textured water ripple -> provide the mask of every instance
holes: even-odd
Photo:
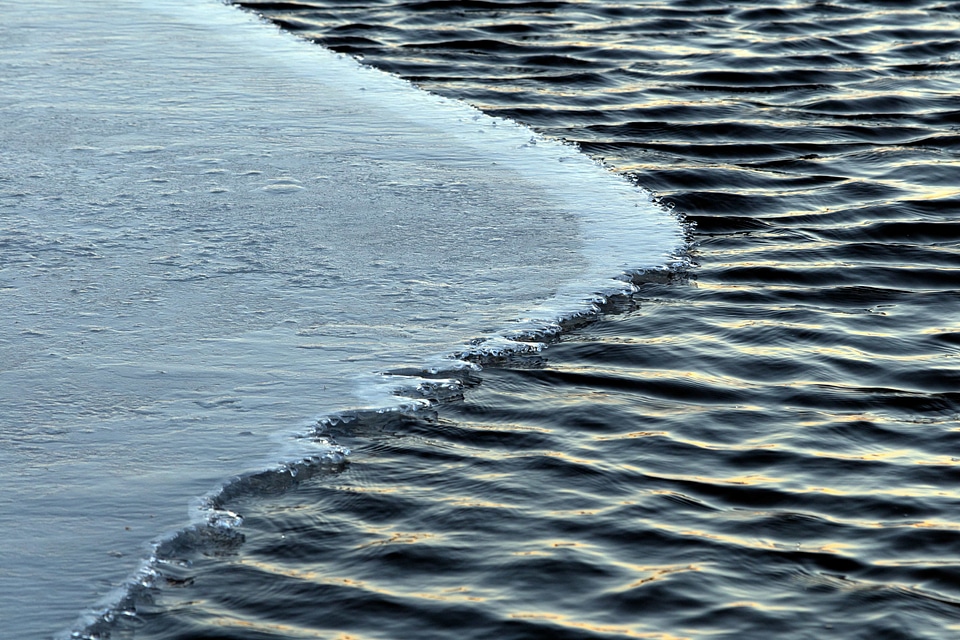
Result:
[[[456,0],[382,1],[360,5],[318,0],[244,3],[286,28],[411,79],[430,90],[460,98],[570,141],[657,192],[697,223],[698,267],[687,282],[649,283],[602,322],[569,334],[545,352],[489,366],[459,402],[387,424],[342,426],[329,433],[356,451],[352,463],[336,475],[316,476],[280,496],[242,496],[230,508],[244,513],[247,543],[222,555],[185,554],[169,564],[171,585],[138,610],[138,637],[647,638],[944,638],[960,631],[960,373],[960,109],[960,4],[927,0],[764,3]]]

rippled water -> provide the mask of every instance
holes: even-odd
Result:
[[[9,7],[0,29],[0,313],[0,637],[38,638],[82,616],[82,622],[103,618],[156,581],[155,545],[190,547],[199,535],[221,535],[242,520],[221,506],[225,498],[267,477],[307,471],[341,459],[346,451],[315,431],[319,418],[411,409],[459,392],[458,376],[474,367],[454,355],[529,351],[540,347],[513,338],[556,333],[562,320],[597,313],[596,303],[609,294],[633,292],[628,272],[661,271],[685,245],[679,221],[626,180],[569,146],[543,138],[525,126],[492,117],[274,29],[250,14],[211,0],[91,0],[78,4],[57,1]]]
[[[660,194],[696,224],[697,266],[686,279],[646,283],[632,300],[615,304],[602,321],[570,331],[541,354],[487,364],[458,400],[406,418],[330,425],[326,433],[355,451],[349,463],[304,478],[265,477],[224,502],[246,517],[236,536],[164,551],[163,580],[111,628],[116,637],[159,638],[766,638],[944,638],[960,632],[960,374],[957,367],[960,341],[960,4],[936,2],[761,2],[445,1],[344,3],[305,1],[246,3],[289,30],[414,80],[422,86],[569,140]]]

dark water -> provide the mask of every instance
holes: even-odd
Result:
[[[240,530],[164,551],[161,579],[112,628],[113,637],[266,639],[271,638],[947,638],[960,630],[960,4],[929,1],[744,2],[444,1],[346,3],[304,1],[248,3],[285,28],[414,80],[426,89],[459,98],[570,141],[657,192],[695,223],[696,266],[686,278],[644,284],[634,299],[616,302],[601,321],[571,330],[540,355],[488,364],[457,399],[415,416],[331,426],[326,433],[355,452],[348,463],[285,479],[267,475],[223,501],[246,518]]]

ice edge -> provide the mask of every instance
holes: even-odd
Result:
[[[242,545],[242,516],[226,508],[229,501],[245,495],[256,495],[268,488],[273,492],[289,490],[310,477],[342,471],[348,464],[350,452],[327,434],[329,427],[357,422],[385,422],[414,416],[439,404],[461,400],[465,386],[479,383],[478,374],[484,365],[495,365],[515,357],[540,353],[549,343],[554,342],[565,332],[597,320],[618,301],[632,297],[643,283],[683,280],[694,263],[690,257],[690,224],[684,221],[683,216],[662,205],[652,193],[617,175],[621,188],[630,190],[639,202],[659,210],[660,218],[652,223],[656,226],[672,223],[673,249],[660,254],[659,264],[619,265],[589,283],[580,283],[581,289],[568,288],[491,335],[477,338],[430,362],[420,370],[379,371],[379,393],[384,403],[372,407],[318,416],[314,425],[291,436],[300,454],[270,467],[234,476],[220,487],[193,501],[189,526],[164,534],[149,544],[150,551],[130,577],[77,620],[71,629],[55,636],[75,640],[107,640],[113,630],[138,626],[137,603],[152,601],[152,594],[164,587],[164,568],[178,563],[178,555],[212,546],[221,549]],[[487,115],[471,105],[425,91],[391,73],[375,69],[356,61],[357,70],[392,83],[402,83],[428,100],[463,110],[470,118],[512,130],[524,140],[520,146],[548,147],[558,162],[602,164],[587,157],[572,143],[548,138],[515,121]],[[252,10],[240,8],[226,0],[222,3],[249,14]],[[535,178],[538,172],[534,166],[526,172]],[[270,24],[257,14],[258,21]]]

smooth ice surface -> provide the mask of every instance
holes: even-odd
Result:
[[[477,337],[494,337],[520,318],[549,319],[578,310],[593,293],[624,287],[612,279],[624,269],[662,266],[681,242],[678,224],[629,185],[565,146],[534,138],[529,130],[434,96],[345,58],[280,33],[247,14],[210,0],[4,2],[0,36],[0,611],[2,637],[45,637],[70,626],[79,612],[100,602],[135,570],[151,539],[187,524],[190,499],[219,487],[228,477],[301,455],[289,437],[325,413],[392,404],[376,371],[428,366]]]

